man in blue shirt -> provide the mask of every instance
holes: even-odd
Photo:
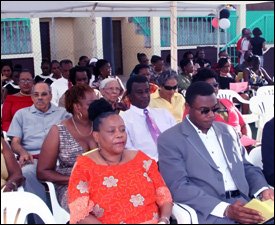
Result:
[[[56,107],[51,103],[52,95],[50,86],[46,83],[38,83],[33,86],[31,97],[33,101],[33,105],[29,107],[23,108],[17,111],[13,118],[7,134],[12,139],[11,146],[13,150],[19,157],[19,164],[21,165],[23,174],[26,178],[25,186],[24,187],[25,191],[31,192],[39,196],[45,201],[46,197],[43,185],[36,179],[36,171],[37,159],[39,155],[42,144],[51,126],[66,118],[70,117],[70,114],[63,108]]]

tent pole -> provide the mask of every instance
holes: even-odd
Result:
[[[218,24],[217,33],[217,62],[219,58],[218,56],[220,47],[220,28]],[[217,12],[217,16],[219,22],[220,19],[220,14],[219,16],[220,12],[220,10],[218,7]]]
[[[171,1],[170,4],[170,38],[171,56],[171,69],[177,71],[177,1]]]

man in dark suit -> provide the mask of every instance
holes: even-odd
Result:
[[[253,166],[247,159],[247,155],[244,148],[240,143],[239,137],[234,128],[226,124],[214,121],[215,113],[218,109],[218,102],[212,86],[205,82],[197,82],[190,85],[186,93],[186,105],[189,109],[189,113],[183,122],[167,130],[159,136],[158,141],[159,161],[160,171],[173,196],[174,202],[184,203],[190,206],[196,210],[198,217],[199,223],[210,223],[214,224],[229,223],[259,223],[265,220],[258,211],[243,207],[245,203],[250,200],[252,196],[261,198],[265,200],[274,198],[274,192],[269,187],[260,168]]]
[[[267,181],[269,185],[274,186],[274,116],[271,120],[266,123],[263,130],[262,141],[262,149],[261,147],[262,152],[263,172]]]

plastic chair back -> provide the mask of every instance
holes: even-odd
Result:
[[[229,99],[232,103],[234,98],[235,98],[240,102],[245,104],[249,104],[249,101],[243,98],[236,92],[232,90],[227,90],[221,89],[218,91],[217,98],[222,98]]]
[[[56,223],[53,216],[50,211],[46,204],[36,195],[29,192],[2,192],[1,195],[1,224],[21,224],[25,223],[27,215],[31,213],[37,214],[43,220],[45,224],[54,224]]]
[[[262,156],[261,150],[261,146],[260,146],[253,148],[249,153],[249,160],[253,165],[261,168],[262,169],[263,169]]]
[[[172,218],[177,220],[177,224],[198,224],[198,220],[196,211],[194,209],[187,205],[186,204],[174,203],[172,210]]]
[[[257,141],[261,141],[262,134],[262,130],[266,122],[270,120],[273,116],[274,118],[274,96],[270,95],[266,95],[265,97],[261,96],[253,96],[250,100],[250,104],[249,106],[252,113],[258,115],[259,119],[258,123],[257,140]]]
[[[56,192],[53,183],[48,181],[44,181],[41,183],[45,186],[46,192],[48,192],[49,193],[51,206],[52,212],[55,220],[57,224],[66,224],[70,219],[70,215],[66,210],[61,207],[57,199]]]
[[[272,85],[268,86],[263,86],[258,88],[256,94],[258,96],[273,95],[274,97],[274,86]]]

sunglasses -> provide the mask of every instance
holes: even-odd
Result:
[[[163,87],[167,90],[176,90],[178,87],[178,85],[174,86],[168,86],[164,85]]]
[[[195,107],[195,109],[200,111],[200,113],[206,115],[211,111],[214,113],[218,112],[220,109],[221,108],[217,107],[210,109],[212,108],[202,107],[204,108],[196,109]]]
[[[212,84],[212,85],[214,88],[218,88],[219,87],[219,83],[214,83],[216,84]]]

